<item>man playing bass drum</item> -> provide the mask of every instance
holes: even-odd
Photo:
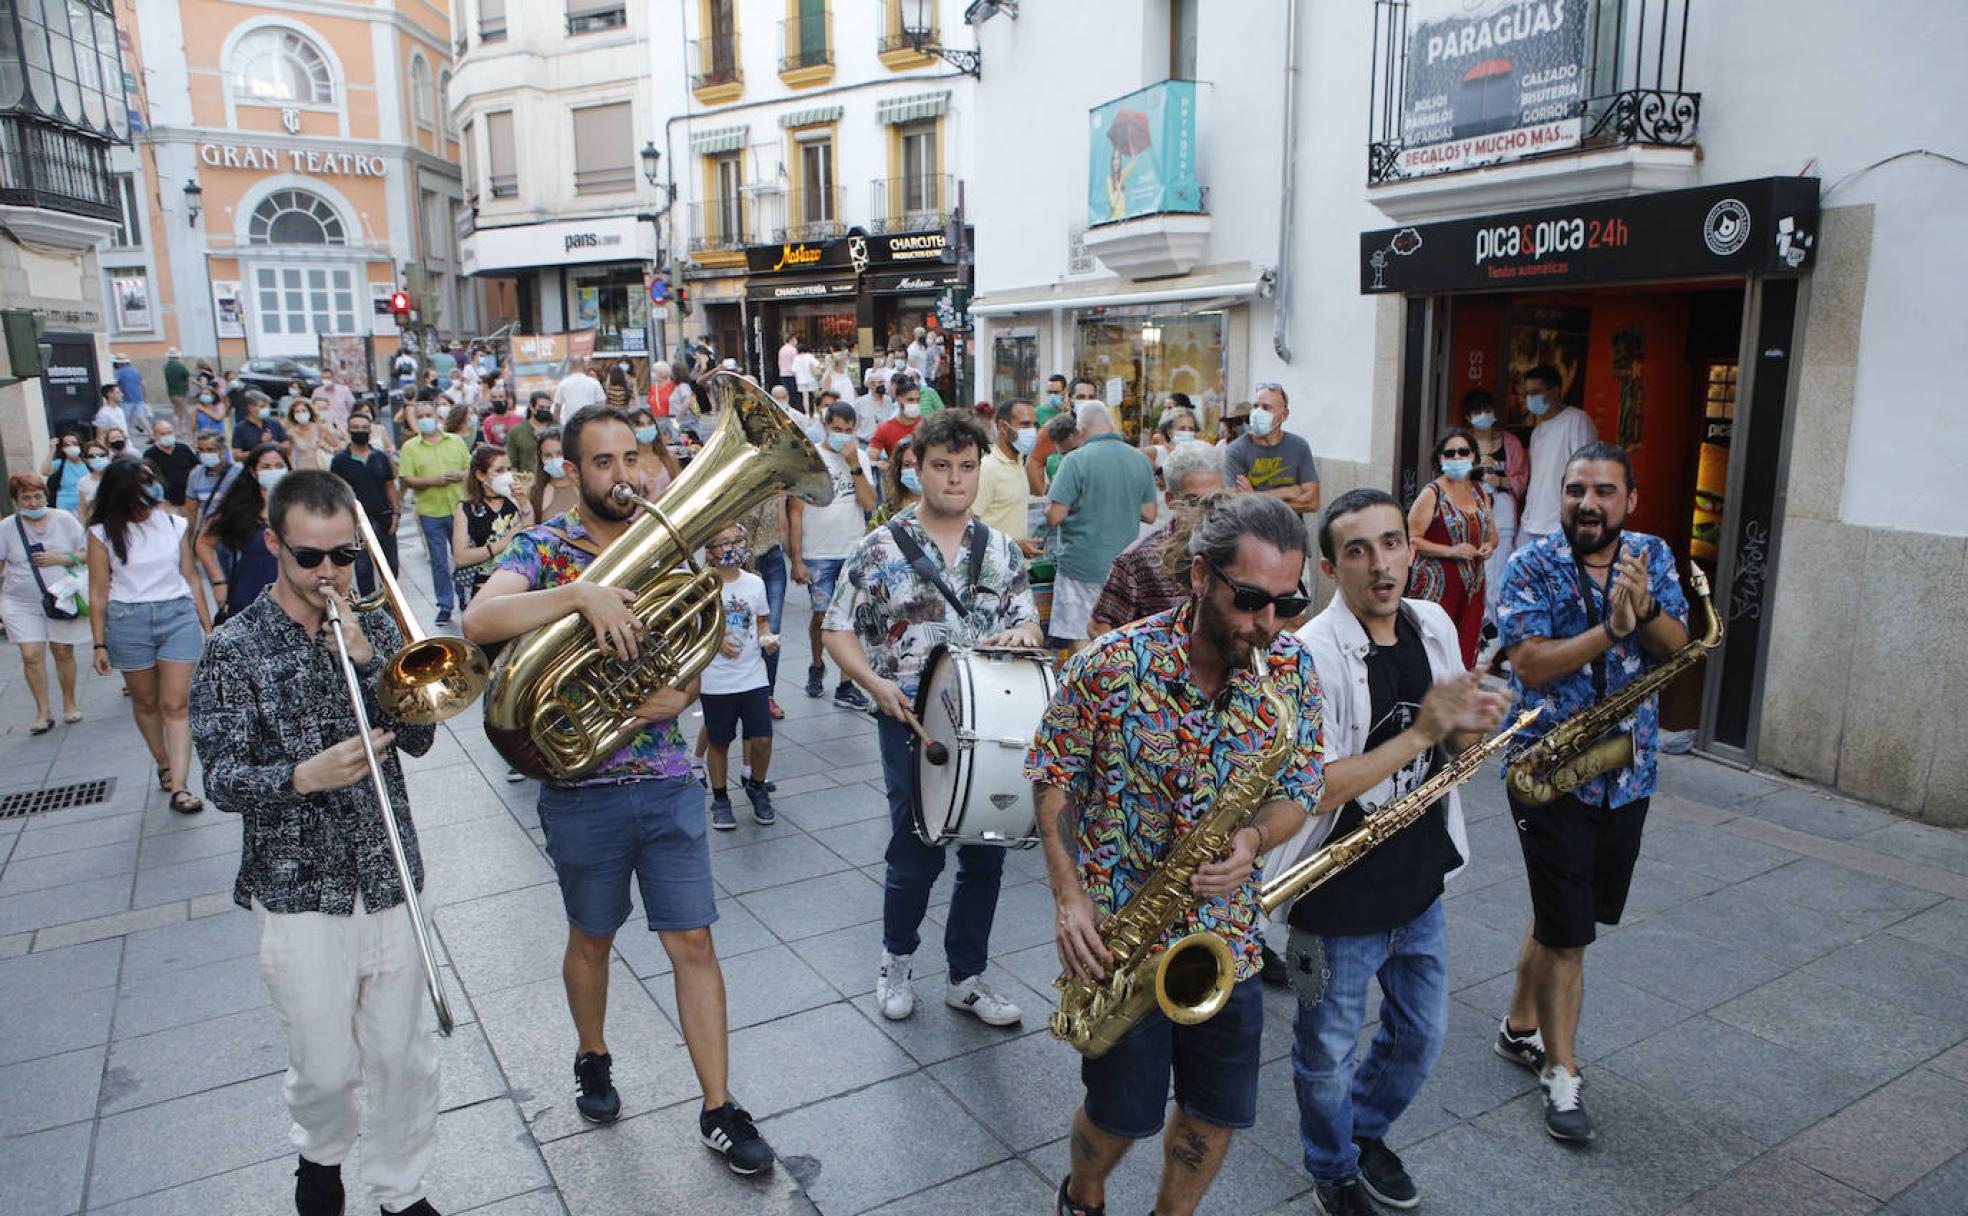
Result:
[[[1539,706],[1544,711],[1525,733],[1537,737],[1616,692],[1688,642],[1688,607],[1668,545],[1658,537],[1623,530],[1637,499],[1631,459],[1623,447],[1601,440],[1574,451],[1561,478],[1560,531],[1523,545],[1511,556],[1497,610],[1501,641],[1510,654],[1516,712]],[[1656,778],[1658,706],[1649,696],[1619,728],[1632,734],[1635,765],[1601,774],[1543,806],[1527,806],[1511,791],[1510,805],[1525,860],[1534,916],[1519,959],[1514,996],[1494,1044],[1498,1055],[1539,1073],[1543,1090],[1547,1132],[1560,1141],[1589,1142],[1595,1133],[1583,1101],[1574,1042],[1582,1003],[1583,950],[1596,938],[1595,923],[1618,924],[1625,903]]]

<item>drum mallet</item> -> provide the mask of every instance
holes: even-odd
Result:
[[[949,757],[948,746],[938,741],[932,740],[916,717],[911,714],[903,719],[924,745],[924,756],[932,765],[941,766],[947,764]]]

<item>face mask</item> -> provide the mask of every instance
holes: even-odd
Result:
[[[564,457],[551,457],[543,460],[543,470],[550,478],[558,479],[565,475],[566,467]]]
[[[418,419],[416,424],[418,430],[421,434],[428,435],[436,433],[440,427],[437,418],[427,416]]]
[[[742,544],[728,545],[721,550],[715,560],[716,565],[724,567],[733,567],[742,566],[751,559],[748,547]]]
[[[305,424],[311,421],[311,412],[307,410],[295,410],[292,415],[293,422]]]
[[[495,474],[490,481],[489,486],[492,492],[502,497],[510,497],[513,489],[513,475],[509,472]]]
[[[1526,395],[1526,409],[1535,416],[1542,416],[1547,412],[1549,407],[1544,395],[1540,393]]]
[[[258,471],[256,475],[259,484],[263,490],[271,492],[289,472],[285,469],[268,469]]]
[[[842,433],[829,433],[824,437],[828,447],[835,453],[843,452],[853,439],[853,435]]]
[[[176,441],[175,435],[169,434],[154,435],[154,442],[160,449],[168,452],[174,448]]]
[[[1047,397],[1047,404],[1052,407],[1057,408],[1063,404],[1063,395],[1058,393],[1050,393]]]
[[[37,521],[49,515],[50,508],[46,506],[37,508],[22,508],[20,513],[28,519]]]
[[[86,462],[89,469],[94,472],[100,472],[106,469],[111,461],[108,457],[91,457]]]
[[[208,394],[206,395],[202,395],[199,399],[201,404],[209,405],[214,404],[215,398]]]
[[[1488,431],[1494,425],[1496,416],[1493,412],[1479,412],[1470,415],[1469,420],[1472,427],[1477,430]]]
[[[1261,408],[1253,408],[1249,415],[1248,430],[1254,435],[1261,436],[1269,434],[1274,428],[1276,420],[1271,411]]]
[[[551,410],[544,409],[533,412],[532,417],[533,421],[539,423],[551,423],[553,419],[553,414]]]
[[[901,412],[904,417],[911,419],[919,418],[922,412],[920,404],[916,403],[904,403],[901,408]]]
[[[123,452],[127,446],[127,441],[123,440],[110,441],[109,447],[114,452]]]
[[[351,430],[349,434],[351,447],[359,448],[367,446],[370,438],[370,430]]]
[[[1192,442],[1197,438],[1196,432],[1186,431],[1176,431],[1171,434],[1172,443],[1177,446]]]
[[[1455,480],[1460,480],[1468,478],[1473,468],[1473,459],[1464,458],[1442,460],[1441,465],[1444,475]]]
[[[920,494],[922,490],[922,485],[917,469],[903,469],[900,474],[900,484],[907,491],[911,493]]]
[[[1021,454],[1028,454],[1035,449],[1039,433],[1035,427],[1019,428],[1015,433],[1013,444],[1015,451]]]
[[[145,483],[145,492],[152,503],[162,502],[165,497],[165,487],[159,482],[152,481]]]
[[[640,444],[651,444],[655,442],[659,433],[658,428],[654,426],[636,427],[633,431],[636,441]]]
[[[207,468],[215,468],[220,465],[222,457],[220,452],[200,452],[198,458],[201,465]]]
[[[78,459],[81,454],[81,449],[76,446],[65,446],[61,449],[64,457],[70,460]]]

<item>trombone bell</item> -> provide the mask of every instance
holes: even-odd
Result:
[[[490,679],[490,664],[483,650],[465,639],[446,635],[428,635],[410,611],[364,511],[355,511],[360,542],[376,572],[377,592],[349,603],[359,613],[386,607],[404,638],[404,646],[386,660],[376,683],[376,692],[384,712],[404,722],[431,724],[449,719],[465,710],[481,695]]]

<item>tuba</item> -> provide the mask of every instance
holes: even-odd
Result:
[[[832,499],[832,477],[796,420],[743,376],[722,370],[709,377],[709,390],[722,413],[721,424],[691,465],[663,494],[659,505],[617,484],[611,497],[639,509],[641,515],[581,574],[579,579],[635,592],[630,608],[644,629],[638,657],[630,663],[600,648],[584,618],[575,613],[513,640],[497,661],[484,702],[486,736],[512,767],[538,780],[575,781],[611,759],[646,725],[633,711],[659,688],[684,686],[711,662],[723,641],[724,617],[719,576],[696,563],[694,555],[717,531],[770,497],[788,491],[811,505],[826,505]]]

